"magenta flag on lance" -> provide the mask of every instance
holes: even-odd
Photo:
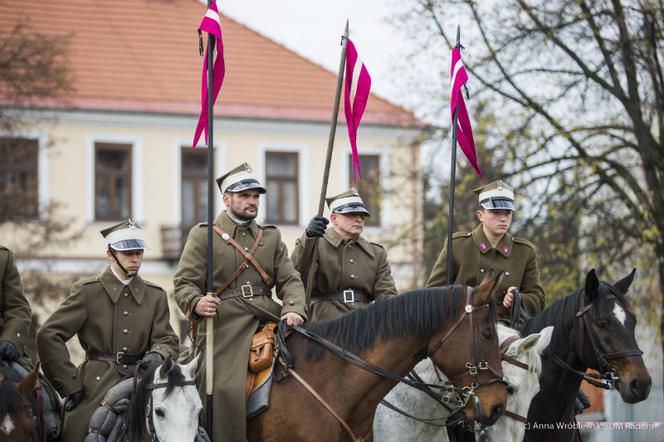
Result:
[[[215,0],[212,0],[207,11],[198,28],[199,33],[202,31],[209,33],[208,38],[213,35],[216,40],[213,57],[213,105],[216,100],[222,85],[225,73],[225,67],[223,53],[223,49],[222,32],[220,22],[220,15]],[[196,147],[202,133],[205,132],[205,141],[208,142],[208,111],[207,100],[208,90],[207,79],[208,59],[207,48],[204,59],[202,74],[201,101],[201,111],[193,140],[192,147]]]
[[[353,181],[355,183],[358,176],[361,180],[361,171],[359,157],[357,147],[357,131],[367,103],[371,86],[371,78],[362,60],[359,56],[352,41],[348,38],[347,42],[345,76],[344,107],[352,153]]]
[[[457,140],[459,145],[477,174],[481,179],[485,179],[478,164],[476,151],[472,129],[468,113],[461,90],[463,85],[467,82],[468,76],[462,61],[459,47],[453,49],[452,53],[451,74],[451,109],[452,121],[454,121],[454,116],[455,108],[457,111]]]

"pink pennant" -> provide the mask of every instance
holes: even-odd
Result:
[[[198,30],[209,33],[208,38],[215,37],[216,42],[213,55],[213,105],[216,100],[222,85],[225,73],[225,66],[223,54],[223,49],[222,32],[220,22],[220,15],[215,0],[212,0],[206,13],[199,26]],[[196,147],[202,133],[205,132],[205,140],[207,145],[208,139],[208,106],[207,101],[208,91],[207,80],[208,58],[208,50],[206,45],[206,50],[204,60],[202,73],[201,102],[201,113],[197,125],[192,146]]]
[[[345,81],[344,106],[344,111],[348,129],[352,153],[353,177],[353,182],[356,183],[356,177],[361,178],[361,172],[359,156],[357,148],[357,131],[367,103],[371,86],[371,78],[363,62],[359,56],[352,41],[348,38],[346,52]]]

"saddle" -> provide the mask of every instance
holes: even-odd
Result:
[[[254,417],[269,407],[269,397],[273,380],[272,376],[275,358],[275,331],[278,325],[276,322],[267,322],[254,336],[252,340],[249,355],[247,377],[245,387],[245,395],[247,399],[246,410],[247,419]]]

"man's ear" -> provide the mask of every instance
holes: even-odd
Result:
[[[476,212],[476,216],[479,222],[482,223],[483,223],[484,216],[484,212],[482,209],[478,209]]]
[[[228,193],[223,193],[222,198],[223,202],[226,207],[230,206],[231,202],[231,195]]]

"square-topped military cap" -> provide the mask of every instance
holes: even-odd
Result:
[[[513,187],[501,180],[497,180],[484,186],[477,188],[474,191],[478,196],[480,206],[485,209],[496,210],[509,210],[514,211],[515,207],[514,202],[515,196]]]
[[[134,220],[130,218],[118,224],[109,227],[100,231],[102,235],[106,240],[108,244],[112,249],[117,251],[138,250],[149,250],[144,241],[144,233],[142,229]]]
[[[370,217],[371,215],[360,196],[356,188],[353,187],[347,191],[332,197],[326,198],[326,201],[332,213],[338,213],[342,214],[353,213],[362,213]]]
[[[253,171],[249,164],[245,162],[223,175],[219,177],[216,181],[222,193],[230,192],[231,193],[237,193],[247,190],[256,189],[262,194],[266,193],[266,189],[260,182],[253,172]]]

